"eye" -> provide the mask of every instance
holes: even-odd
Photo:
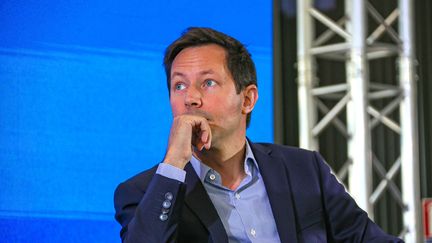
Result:
[[[208,79],[210,80],[206,80],[204,84],[205,84],[206,87],[211,87],[216,85],[216,82],[214,80]]]
[[[175,83],[175,90],[181,90],[185,89],[186,85],[185,87],[185,84],[181,83],[177,83],[176,85]]]

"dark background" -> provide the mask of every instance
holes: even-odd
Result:
[[[274,14],[274,39],[275,117],[275,142],[297,146],[299,142],[299,135],[297,89],[297,70],[295,66],[297,59],[296,47],[297,37],[297,31],[295,15],[287,6],[295,6],[294,1],[286,0],[273,0]],[[432,165],[431,161],[432,139],[432,50],[430,46],[432,42],[432,2],[428,0],[412,1],[414,9],[413,19],[414,47],[418,63],[417,70],[418,78],[417,87],[418,117],[417,122],[419,129],[419,148],[421,192],[421,198],[432,197]],[[382,124],[373,129],[372,138],[372,148],[377,158],[382,162],[387,171],[400,154],[400,143],[399,136]],[[320,137],[320,152],[337,173],[347,159],[347,139],[333,127],[329,126]],[[398,235],[402,229],[401,208],[388,192],[380,198],[375,206],[375,221],[387,232]],[[370,80],[388,84],[397,84],[396,57],[369,61]],[[339,83],[345,80],[344,63],[326,60],[317,59],[318,66],[317,75],[322,85]],[[336,0],[332,1],[321,1],[325,4],[320,8],[325,14],[337,20],[344,15],[344,1]],[[397,1],[369,1],[385,17],[396,7]],[[391,99],[373,101],[374,107],[383,108]],[[368,21],[369,32],[374,29],[377,24],[373,21]],[[320,33],[327,28],[318,25],[315,32]],[[398,121],[398,110],[389,116]],[[400,172],[393,180],[400,185]],[[374,179],[374,187],[378,184],[378,176],[375,172]],[[326,101],[328,106],[332,107],[336,102]],[[345,120],[346,114],[342,112],[340,119]],[[384,36],[382,40],[388,42],[389,38]],[[397,30],[397,23],[392,26]]]

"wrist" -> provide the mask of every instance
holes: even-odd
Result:
[[[164,157],[166,158],[162,161],[162,163],[169,164],[169,165],[174,166],[180,169],[184,169],[184,168],[188,162],[188,161],[181,160],[177,159],[172,159],[168,157]]]

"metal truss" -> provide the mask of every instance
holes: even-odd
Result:
[[[348,189],[359,205],[373,218],[375,204],[387,189],[401,208],[403,215],[403,230],[400,235],[407,242],[422,242],[420,211],[418,155],[418,145],[416,119],[416,93],[414,54],[412,27],[412,0],[399,0],[398,5],[388,16],[382,16],[372,4],[365,0],[345,0],[345,16],[335,21],[315,8],[312,0],[297,1],[298,53],[298,84],[300,136],[300,147],[319,150],[318,137],[329,125],[333,125],[348,141],[348,160],[339,172],[338,177],[343,180],[348,175]],[[399,157],[387,171],[375,155],[371,145],[371,135],[378,124],[382,124],[400,136],[401,149]],[[398,86],[369,81],[369,61],[389,57],[397,57],[398,75]],[[317,76],[317,58],[345,62],[346,82],[333,85],[321,86]],[[314,33],[317,22],[329,28],[318,36]],[[379,26],[368,32],[367,22],[373,19]],[[372,104],[376,99],[387,103],[384,108],[379,109]],[[374,170],[381,181],[376,188],[373,188],[373,180]],[[401,189],[393,180],[399,171],[401,175]],[[325,104],[326,98],[337,102],[332,108]],[[392,113],[399,111],[399,119],[393,119]],[[346,119],[339,117],[344,110],[346,114]],[[391,41],[381,42],[383,36]],[[398,26],[397,31],[393,26],[396,21]]]

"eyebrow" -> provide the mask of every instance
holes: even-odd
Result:
[[[179,76],[184,77],[185,75],[183,73],[179,72],[175,72],[171,75],[171,79],[172,78],[176,76]]]
[[[205,70],[200,72],[199,74],[202,75],[210,74],[214,74],[214,71],[210,69],[209,70]]]

